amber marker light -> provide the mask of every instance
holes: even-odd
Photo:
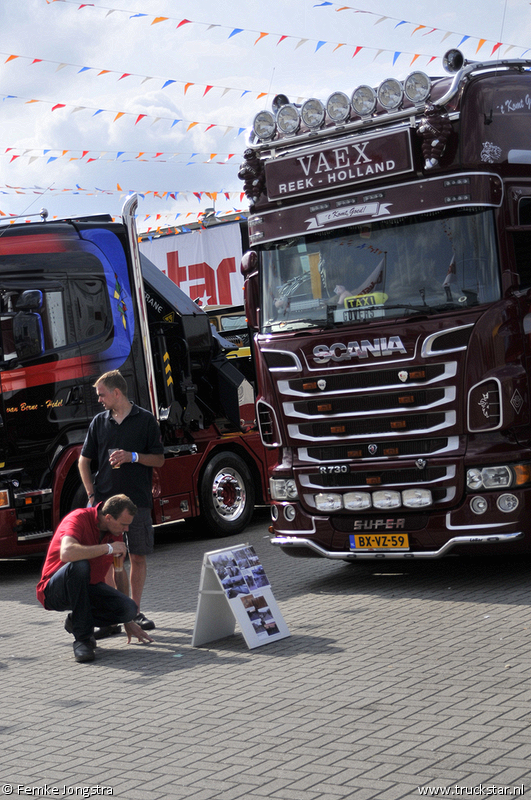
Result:
[[[530,482],[531,480],[531,466],[527,464],[518,464],[513,467],[515,475],[515,485],[521,486]]]

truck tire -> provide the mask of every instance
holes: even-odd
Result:
[[[215,536],[226,536],[240,533],[248,524],[254,511],[255,489],[250,471],[244,460],[237,454],[230,452],[218,453],[208,462],[200,484],[200,492],[201,520]]]

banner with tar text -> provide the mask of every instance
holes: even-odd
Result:
[[[176,235],[169,235],[140,242],[140,251],[172,280],[193,300],[199,299],[201,306],[210,305],[239,305],[243,303],[243,277],[240,271],[242,252],[242,243],[239,223],[223,224],[213,227]]]

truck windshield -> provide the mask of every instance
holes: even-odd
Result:
[[[262,294],[262,333],[277,333],[314,327],[335,326],[417,314],[423,315],[493,302],[500,298],[500,281],[492,210],[454,210],[452,215],[438,213],[376,222],[301,236],[264,246],[261,254]]]

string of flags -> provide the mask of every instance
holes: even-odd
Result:
[[[182,201],[189,204],[194,197],[199,203],[206,199],[215,204],[220,198],[232,203],[242,203],[245,198],[245,193],[221,191],[217,192],[199,191],[159,191],[150,190],[142,192],[135,190],[124,191],[118,183],[115,190],[100,188],[86,189],[76,184],[75,189],[69,188],[57,189],[52,186],[46,187],[36,186],[28,187],[13,186],[6,184],[0,187],[0,195],[37,195],[51,197],[66,193],[87,196],[110,196],[119,195],[122,199],[136,192],[141,201],[152,197],[164,201],[172,200],[177,201]],[[204,211],[187,212],[148,214],[143,216],[143,223],[150,219],[162,226],[161,220],[166,220],[166,225],[172,225],[179,217],[190,222],[190,218],[199,220],[203,217]],[[240,208],[233,207],[230,211],[219,211],[215,214],[218,218],[230,213],[244,214],[248,213]],[[0,217],[7,220],[11,217],[21,221],[18,215],[0,210]],[[141,219],[142,215],[136,214],[137,220]],[[32,220],[28,219],[23,221],[29,222]]]
[[[75,105],[61,102],[27,98],[16,95],[12,95],[0,94],[2,102],[19,100],[27,104],[35,104],[40,103],[51,106],[52,112],[62,109],[71,109],[71,113],[86,111],[92,112],[93,117],[103,114],[110,113],[114,115],[113,123],[123,117],[135,118],[134,126],[146,119],[152,121],[152,125],[162,120],[171,122],[170,129],[180,123],[187,125],[186,132],[197,126],[205,126],[205,132],[216,127],[221,129],[225,128],[224,136],[231,131],[235,131],[234,126],[228,126],[222,123],[212,123],[197,121],[192,121],[162,116],[155,116],[147,114],[139,114],[136,112],[125,112],[94,107],[86,106],[75,106]],[[244,127],[237,129],[236,137],[242,134],[247,129]]]
[[[230,92],[237,92],[242,97],[249,94],[256,94],[251,90],[219,85],[212,83],[206,84],[163,77],[149,76],[136,73],[129,73],[108,68],[85,66],[64,61],[62,62],[0,51],[0,56],[5,57],[4,64],[12,63],[16,61],[29,61],[31,66],[39,64],[48,64],[55,65],[58,72],[68,67],[77,70],[77,74],[92,74],[96,73],[97,77],[108,75],[118,76],[118,82],[128,78],[140,78],[142,85],[150,81],[161,81],[160,91],[172,86],[181,85],[185,96],[194,86],[203,89],[203,97],[207,96],[212,90],[221,90],[221,98]],[[267,95],[265,91],[257,92],[255,99],[258,100]]]
[[[414,55],[413,61],[422,56],[429,58],[429,64],[438,56],[357,45],[355,46],[346,42],[333,42],[258,30],[241,27],[226,26],[215,23],[205,23],[184,18],[156,15],[97,5],[93,3],[79,3],[79,0],[45,0],[48,5],[58,3],[75,5],[79,11],[86,9],[93,9],[107,12],[105,18],[109,18],[113,14],[120,14],[127,15],[129,21],[136,20],[149,21],[150,25],[165,24],[175,24],[175,29],[179,30],[188,25],[198,25],[209,31],[217,29],[228,31],[228,39],[246,33],[256,37],[254,46],[270,37],[277,39],[277,46],[285,41],[290,40],[295,41],[295,50],[308,43],[315,47],[314,53],[329,45],[334,46],[334,52],[343,47],[354,47],[353,58],[363,50],[376,50],[375,58],[384,53],[393,53],[393,65],[400,55]],[[402,20],[353,7],[326,1],[315,4],[314,8],[336,7],[336,11],[350,11],[351,12],[377,16],[376,25],[386,21],[397,22],[396,28],[403,25],[415,25],[413,34],[422,32],[422,36],[436,31],[443,32],[441,28]],[[466,41],[472,39],[478,39],[477,53],[490,40],[450,31],[445,31],[443,41],[453,35],[461,36],[460,46]],[[504,43],[496,42],[492,48],[491,57]],[[519,46],[512,44],[507,44],[506,52]],[[525,48],[524,53],[529,51]]]
[[[436,32],[443,34],[441,42],[453,35],[461,37],[459,42],[456,47],[460,48],[463,44],[469,40],[477,40],[476,55],[480,51],[487,42],[494,43],[490,55],[492,57],[504,43],[473,36],[453,31],[449,31],[441,28],[410,21],[371,11],[364,10],[357,8],[336,3],[329,0],[323,0],[325,1],[314,5],[314,8],[334,7],[336,12],[350,11],[356,14],[365,14],[377,17],[375,25],[388,21],[396,23],[395,30],[402,26],[411,26],[414,28],[410,35],[420,34],[426,36]],[[504,58],[509,51],[519,46],[512,44],[508,44],[506,49],[503,54]],[[530,51],[527,47],[519,57],[523,58],[524,54]]]
[[[141,151],[136,154],[132,151],[99,151],[88,149],[66,149],[26,148],[9,146],[0,152],[0,156],[9,157],[9,164],[19,159],[27,159],[28,165],[39,159],[46,159],[47,164],[62,159],[69,161],[83,161],[87,164],[102,161],[124,164],[134,162],[142,162],[154,164],[168,163],[189,165],[208,164],[224,165],[232,163],[231,159],[235,157],[236,153],[212,153],[208,154],[192,153],[149,152]],[[220,158],[224,160],[215,160]]]
[[[214,203],[220,198],[230,201],[236,199],[241,203],[245,197],[245,192],[232,192],[223,190],[212,192],[207,191],[177,190],[156,191],[152,190],[142,191],[135,189],[124,190],[118,182],[115,190],[96,187],[92,189],[86,189],[75,183],[75,189],[69,188],[58,189],[51,186],[45,187],[41,186],[25,187],[6,184],[0,187],[0,194],[6,195],[13,194],[22,194],[55,195],[67,193],[77,194],[94,195],[98,194],[127,196],[133,193],[137,194],[139,198],[145,199],[150,196],[163,200],[173,199],[188,202],[194,197],[200,202],[206,197]],[[7,216],[4,212],[0,211],[0,215]]]

